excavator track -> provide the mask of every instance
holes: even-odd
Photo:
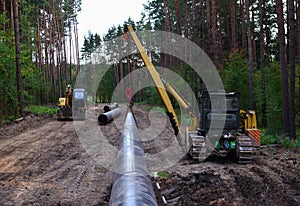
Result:
[[[238,163],[243,164],[251,163],[252,159],[252,152],[253,148],[252,147],[252,143],[251,139],[247,136],[246,135],[242,135],[237,137],[236,146],[236,155]]]
[[[189,139],[191,147],[189,151],[189,154],[194,160],[203,161],[205,160],[207,156],[207,152],[206,151],[207,149],[205,143],[205,137],[203,136],[201,136],[195,133],[190,133],[189,135]]]

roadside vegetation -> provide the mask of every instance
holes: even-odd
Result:
[[[26,113],[27,112],[39,115],[44,115],[48,114],[52,115],[56,114],[56,113],[58,109],[57,107],[53,106],[46,106],[36,105],[32,105],[25,108]]]
[[[297,138],[296,140],[292,140],[287,136],[272,134],[267,134],[265,129],[262,129],[261,132],[261,145],[279,145],[283,147],[292,148],[300,148],[300,132],[297,132]]]
[[[49,106],[35,105],[31,105],[24,108],[24,112],[26,115],[31,114],[37,115],[40,116],[48,115],[52,115],[56,114],[57,110],[58,110],[57,107]],[[2,121],[1,120],[2,124],[10,124],[15,121],[22,117],[19,115],[9,115],[11,116],[6,116]]]

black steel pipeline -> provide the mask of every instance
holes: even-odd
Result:
[[[113,105],[105,105],[103,108],[104,112],[108,112],[114,109],[118,108],[118,104],[116,103],[111,104]]]
[[[113,185],[110,198],[110,206],[140,206],[144,205],[151,206],[157,206],[157,203],[151,180],[149,174],[144,156],[144,152],[143,147],[133,115],[130,111],[127,115],[125,122],[124,130],[121,136],[119,150],[116,163],[116,171],[115,175],[113,179]]]
[[[119,116],[121,114],[121,110],[120,108],[116,108],[110,111],[105,113],[101,113],[98,117],[98,123],[101,124],[106,124],[108,123]]]

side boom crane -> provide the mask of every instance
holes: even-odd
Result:
[[[170,92],[181,106],[183,109],[188,109],[190,105],[176,90],[174,87],[163,79],[157,71],[151,61],[131,25],[129,25],[124,28],[124,37],[128,30],[140,54],[153,81],[163,103],[165,107],[167,115],[173,127],[176,138],[184,153],[188,152],[193,159],[200,160],[204,160],[212,153],[222,156],[226,156],[230,153],[234,153],[238,162],[241,163],[250,163],[252,159],[252,151],[254,147],[260,147],[260,131],[257,127],[255,111],[245,111],[240,109],[240,94],[236,92],[225,93],[225,91],[202,91],[200,97],[200,110],[199,119],[191,111],[190,113],[193,124],[191,127],[187,127],[184,135],[182,135],[181,127],[167,92]],[[221,128],[215,125],[211,128],[210,125],[211,121],[219,121],[225,119],[225,125]],[[226,106],[226,110],[219,107],[214,110],[211,109],[212,102],[218,105],[224,104],[224,96],[225,94]],[[222,130],[222,132],[219,136],[215,136],[209,133],[210,130],[215,131]],[[128,39],[127,35],[124,39]]]

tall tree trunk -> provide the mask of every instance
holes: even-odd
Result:
[[[220,68],[224,68],[224,59],[223,44],[223,36],[222,32],[219,31],[218,34],[218,38],[217,36],[218,40],[218,44],[219,42],[218,48],[219,64]]]
[[[72,33],[71,24],[70,20],[68,20],[69,32],[69,48],[70,46],[69,51],[69,84],[73,83],[72,82]]]
[[[216,0],[212,0],[212,40],[213,56],[213,60],[216,66],[217,66],[218,62],[218,51],[217,44],[218,46],[217,39],[217,2]]]
[[[181,20],[180,9],[180,5],[179,0],[175,0],[175,6],[176,14],[177,30],[177,34],[181,36],[182,35]],[[179,58],[176,58],[176,68],[178,69],[182,69],[183,64],[182,63],[182,62],[177,59]],[[180,51],[181,53],[181,50]],[[181,54],[182,56],[182,53]]]
[[[204,18],[205,18],[204,5],[204,0],[200,0],[199,3],[200,4],[199,7],[199,19],[200,25],[198,29],[199,29],[198,41],[198,45],[201,47],[203,47],[203,34],[204,26],[203,22],[205,21]]]
[[[208,32],[207,41],[207,45],[210,45],[211,45],[212,39],[211,40],[212,36],[212,34],[211,27],[212,29],[211,22],[211,11],[210,0],[206,0],[206,10],[207,26],[206,24]],[[209,55],[211,55],[211,51],[210,46],[208,47],[208,51]]]
[[[62,51],[63,56],[62,58],[64,63],[63,66],[64,64],[64,68],[65,80],[66,82],[64,83],[68,84],[69,80],[67,60],[67,49],[66,44],[67,40],[65,35],[64,34],[66,30],[63,17],[61,17],[62,34],[63,36],[62,45],[63,53]]]
[[[230,16],[231,32],[231,46],[230,44],[231,52],[232,52],[236,51],[238,48],[237,29],[237,25],[236,21],[237,17],[236,12],[236,0],[230,0]]]
[[[2,0],[0,1],[1,7],[0,13],[2,13],[6,12],[6,9],[5,0]],[[2,27],[5,32],[6,29],[6,25],[7,24],[3,23]]]
[[[47,88],[49,85],[50,78],[49,65],[48,46],[49,48],[48,39],[48,35],[49,37],[48,31],[49,33],[47,26],[47,13],[45,7],[43,9],[43,16],[44,20],[43,20],[44,38],[44,42],[45,60],[45,84]],[[48,92],[44,92],[46,93],[45,100],[46,98],[46,104],[50,103],[49,102],[49,96]]]
[[[299,91],[298,89],[298,108],[300,108],[300,0],[297,0],[297,9],[296,11],[297,15],[296,32],[297,32],[296,35],[296,43],[297,41],[296,48],[297,48],[296,51],[297,55],[296,53],[296,59],[298,66],[298,85],[299,83],[298,87]],[[299,127],[300,129],[300,124]]]
[[[13,2],[15,0],[10,0],[10,27],[11,31],[14,31],[14,18],[13,14],[14,10],[13,12],[14,7]]]
[[[282,0],[276,0],[276,4],[277,22],[278,26],[279,46],[280,66],[281,67],[282,87],[283,110],[283,133],[288,135],[289,131],[289,104],[288,83],[288,79],[287,64],[286,59],[285,38],[284,20],[283,9],[283,5]]]
[[[169,14],[166,2],[166,0],[164,0],[164,7],[165,21],[165,30],[168,32],[170,32],[171,28],[170,30],[170,25]]]
[[[253,86],[253,55],[252,44],[252,40],[250,18],[250,9],[249,0],[246,0],[245,5],[246,12],[247,26],[247,30],[248,48],[248,60],[249,66],[248,64],[249,72],[249,105],[250,109],[254,109],[254,103]]]
[[[41,22],[39,16],[37,19],[37,68],[38,68],[41,73],[42,71],[42,50],[41,35]]]
[[[248,8],[245,8],[245,0],[240,0],[241,16],[242,33],[242,47],[243,51],[246,51],[247,47],[247,36],[246,32],[247,32],[245,25],[245,10]]]
[[[0,3],[1,1],[1,11],[3,14],[6,10],[5,0],[1,0]]]
[[[190,20],[189,19],[189,14],[190,12],[188,3],[185,3],[185,22],[184,29],[185,27],[184,34],[185,38],[189,38],[189,26],[190,28],[189,24]],[[185,81],[184,87],[184,91],[187,91],[187,82],[186,84],[188,77],[187,70],[187,66],[184,62],[183,64],[184,70],[184,77],[183,77]],[[185,45],[184,48],[184,54],[183,54],[186,60],[188,58],[188,54],[189,48],[188,50],[188,45]]]
[[[252,43],[253,61],[253,68],[256,68],[257,66],[257,59],[256,46],[256,42],[254,36],[255,30],[255,26],[252,26],[251,29],[251,35],[252,33],[251,37]],[[252,21],[254,25],[255,20],[255,16],[254,9],[252,9]]]
[[[189,31],[190,24],[190,20],[189,18],[190,10],[189,6],[186,2],[185,7],[185,24],[184,29],[185,27],[184,34],[185,38],[188,38],[189,40],[190,36],[190,32],[189,34],[190,30]]]
[[[37,20],[37,64],[36,64],[39,71],[42,75],[43,71],[42,69],[43,67],[42,57],[43,55],[42,51],[41,34],[41,26],[42,28],[40,17],[38,17]],[[43,101],[43,91],[45,84],[44,86],[44,82],[43,81],[43,86],[40,86],[39,89],[40,102],[42,105]]]
[[[57,92],[59,96],[60,96],[62,92],[61,87],[61,72],[60,65],[61,67],[60,52],[60,34],[58,20],[58,16],[55,8],[55,4],[54,0],[52,0],[51,4],[52,8],[52,14],[53,18],[52,20],[53,28],[54,32],[52,40],[53,41],[53,60],[54,66],[56,70],[56,74],[55,79],[56,77],[56,83],[58,86],[56,89]],[[56,59],[56,64],[54,63],[54,59]],[[56,99],[58,97],[55,97],[55,98]],[[56,58],[54,58],[55,55]],[[55,34],[56,32],[56,36]],[[55,94],[56,95],[56,91]]]
[[[296,5],[297,5],[296,10],[296,19],[297,17],[296,26],[296,60],[299,65],[300,65],[300,0],[297,0]],[[300,78],[300,69],[299,71],[299,78]],[[300,97],[300,90],[299,91],[299,99]],[[300,98],[299,100],[299,105],[300,103]],[[299,79],[299,85],[300,84],[300,81]],[[299,90],[300,89],[300,85],[299,86]],[[300,104],[299,107],[300,109]]]
[[[288,38],[289,46],[289,52],[288,57],[289,55],[290,73],[290,89],[289,108],[290,114],[289,118],[290,136],[291,140],[295,140],[296,138],[295,116],[295,75],[296,77],[295,70],[295,39],[295,17],[294,19],[295,13],[294,0],[288,0],[288,22],[289,28],[288,26],[289,40]]]
[[[197,33],[196,28],[199,28],[198,23],[198,21],[196,19],[196,1],[194,0],[192,0],[191,15],[191,20],[190,22],[191,26],[190,24],[191,28],[190,32],[191,34],[191,39],[194,43],[197,39],[197,35],[196,37]]]
[[[165,23],[165,31],[169,32],[171,31],[169,15],[168,6],[167,8],[166,0],[162,1],[164,2],[164,7]],[[166,68],[170,67],[171,63],[171,56],[167,54],[164,54],[164,68]],[[169,36],[166,32],[164,36],[166,42],[168,42]],[[167,44],[166,47],[167,50],[170,49],[171,44]]]
[[[264,0],[259,0],[259,16],[260,34],[260,60],[259,58],[261,73],[261,77],[262,95],[262,125],[263,127],[267,126],[267,111],[266,92],[266,88],[265,79],[266,81],[265,74],[265,46],[264,23],[264,19],[265,13],[264,9],[265,5]]]
[[[177,27],[177,34],[180,35],[182,34],[181,27],[181,22],[180,11],[180,7],[179,0],[175,0],[176,17]]]
[[[55,31],[55,28],[53,28],[53,21],[49,19],[49,34],[50,40],[49,38],[50,44],[49,46],[50,50],[50,69],[51,76],[52,90],[52,103],[55,104],[56,100],[56,80],[55,69],[54,52],[54,36],[53,31]]]
[[[15,41],[16,55],[16,76],[17,84],[18,108],[20,115],[23,115],[24,113],[24,104],[22,92],[22,82],[21,71],[20,52],[20,44],[19,25],[19,19],[18,8],[18,4],[17,0],[13,0],[13,8],[14,26]]]
[[[265,50],[265,63],[268,68],[271,64],[271,58],[270,45],[269,47],[271,40],[271,35],[270,26],[268,25],[266,25],[265,30],[266,39]]]
[[[79,50],[78,35],[77,20],[76,16],[74,16],[74,27],[75,43],[76,59],[76,78],[79,75],[80,71],[80,54]]]

